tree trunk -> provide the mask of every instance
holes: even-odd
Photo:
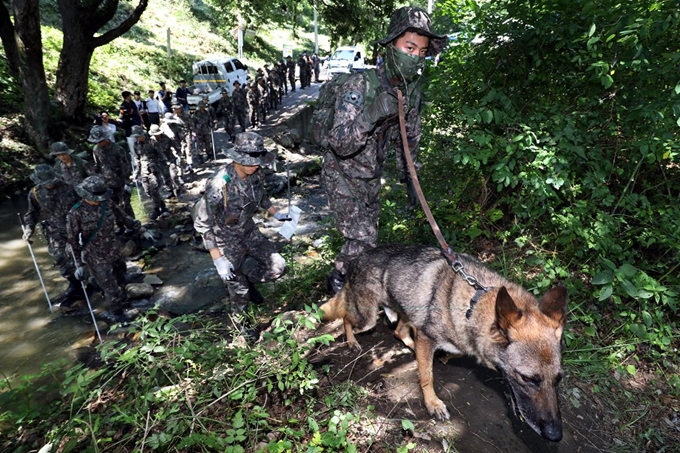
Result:
[[[46,151],[49,138],[48,129],[51,112],[43,62],[39,6],[39,0],[14,0],[14,24],[13,29],[7,31],[3,25],[3,40],[8,58],[18,58],[18,61],[10,62],[10,66],[18,67],[24,93],[25,130],[30,142],[36,146],[42,153]],[[0,16],[4,16],[7,11],[3,4]],[[14,36],[13,42],[6,40],[10,33]],[[6,25],[6,19],[1,22]]]
[[[76,122],[82,122],[85,118],[85,110],[88,90],[89,68],[93,50],[90,46],[89,39],[71,28],[68,34],[64,32],[63,49],[69,48],[69,52],[61,51],[56,77],[57,82],[55,92],[56,99],[63,107],[65,117]]]

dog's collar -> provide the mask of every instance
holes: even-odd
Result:
[[[473,287],[476,291],[474,295],[471,299],[469,308],[466,312],[466,317],[468,320],[471,316],[474,308],[483,294],[489,290],[490,288],[483,286],[475,277],[470,275],[465,272],[464,267],[462,262],[457,259],[451,263],[454,272],[459,273],[468,284]]]

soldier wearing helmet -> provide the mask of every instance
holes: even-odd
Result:
[[[416,160],[421,131],[420,107],[421,99],[420,77],[426,56],[439,54],[446,42],[446,37],[434,34],[431,30],[431,19],[425,11],[416,7],[402,7],[395,11],[390,21],[387,37],[377,42],[385,48],[385,64],[380,68],[366,70],[362,73],[352,75],[337,91],[333,122],[328,137],[329,148],[325,150],[322,175],[337,228],[346,239],[335,261],[335,266],[327,280],[328,290],[335,293],[342,287],[348,262],[363,251],[375,247],[377,243],[381,178],[388,150],[393,147],[396,151],[397,165],[409,190],[409,200],[414,203],[399,130],[397,88],[403,93],[408,144],[412,157]]]

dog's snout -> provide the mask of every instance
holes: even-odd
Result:
[[[545,422],[541,428],[541,433],[544,438],[551,441],[556,442],[560,442],[563,436],[561,419],[559,420],[552,420]]]

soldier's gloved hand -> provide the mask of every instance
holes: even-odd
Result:
[[[398,114],[398,100],[395,94],[388,91],[384,91],[377,96],[371,104],[366,106],[364,110],[364,114],[368,122],[374,125],[385,120],[389,117],[394,116]]]
[[[85,279],[85,271],[84,267],[80,266],[78,266],[75,271],[74,274],[75,278],[79,281],[84,281]]]
[[[290,217],[285,213],[283,213],[278,211],[274,214],[274,218],[279,221],[289,221],[293,219]]]
[[[140,230],[142,226],[141,222],[139,220],[135,220],[133,224],[133,228],[132,229],[136,231]]]
[[[28,242],[33,234],[34,231],[32,227],[28,226],[26,226],[24,230],[23,239]]]
[[[234,267],[230,261],[226,257],[222,256],[221,257],[213,261],[218,273],[223,280],[231,280],[234,276]]]

